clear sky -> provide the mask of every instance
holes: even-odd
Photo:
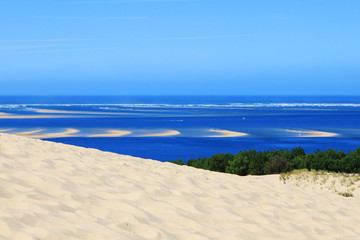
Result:
[[[13,0],[0,2],[0,95],[78,95],[141,95],[202,94],[261,95],[265,94],[322,95],[360,95],[360,0],[35,0]]]

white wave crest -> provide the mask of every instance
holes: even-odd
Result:
[[[139,104],[0,104],[0,110],[30,110],[37,107],[93,107],[102,110],[114,111],[119,110],[129,109],[150,108],[193,108],[216,109],[233,109],[266,108],[280,108],[284,109],[291,108],[298,108],[306,110],[311,109],[326,109],[349,108],[360,108],[360,103],[240,103],[218,104],[167,104],[163,103],[159,104],[151,104],[141,103]]]

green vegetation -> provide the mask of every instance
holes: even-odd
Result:
[[[348,192],[343,192],[345,193],[337,193],[340,195],[346,197],[353,197],[354,195],[353,194]]]
[[[279,175],[279,179],[285,183],[283,184],[293,184],[299,187],[306,188],[308,187],[320,189],[327,189],[337,193],[341,196],[347,197],[351,197],[355,196],[353,192],[358,192],[360,188],[360,173],[338,173],[326,171],[316,171],[314,170],[310,171],[306,169],[300,170],[294,170],[290,172],[282,173]]]
[[[171,162],[181,165],[185,165],[208,170],[222,172],[231,173],[241,175],[255,175],[274,174],[288,172],[297,169],[319,170],[335,172],[356,173],[360,173],[360,148],[349,152],[347,154],[342,151],[337,151],[333,149],[329,149],[325,151],[317,151],[314,153],[305,154],[305,151],[300,147],[290,150],[276,150],[268,151],[244,150],[235,155],[229,153],[225,154],[221,153],[214,155],[209,158],[189,159],[186,164],[181,160],[173,161]]]

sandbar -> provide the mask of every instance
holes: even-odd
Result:
[[[125,113],[107,112],[88,111],[75,111],[61,110],[43,109],[30,109],[38,113],[53,113],[58,114],[56,113],[63,114],[93,114],[112,115],[116,115],[125,114]],[[127,115],[130,113],[126,113]]]
[[[179,135],[180,133],[179,131],[175,130],[167,130],[166,132],[158,133],[149,134],[137,136],[138,137],[163,137],[172,136]]]
[[[0,119],[35,119],[52,118],[80,118],[84,116],[74,115],[0,115]]]
[[[14,129],[0,129],[0,132],[7,132],[12,130]]]
[[[50,138],[54,138],[73,137],[77,137],[80,135],[74,135],[74,134],[79,132],[79,130],[78,129],[68,128],[66,130],[62,132],[58,132],[52,133],[51,132],[45,133],[38,133],[43,131],[47,129],[42,129],[24,132],[12,132],[11,134],[29,137],[32,138],[41,139]]]
[[[232,131],[216,129],[211,129],[208,131],[218,133],[222,134],[220,135],[216,135],[206,136],[209,137],[241,137],[249,135],[247,133]]]
[[[35,135],[40,132],[44,131],[46,129],[35,129],[37,130],[33,130],[21,132],[12,132],[11,134],[22,136],[26,136],[33,137],[31,136]]]
[[[132,133],[131,131],[121,130],[107,130],[106,133],[95,134],[91,134],[86,137],[120,137],[131,134]]]
[[[220,239],[276,240],[281,239],[301,240],[306,239],[359,239],[360,206],[359,195],[349,198],[343,197],[334,192],[319,188],[304,188],[280,181],[279,175],[257,176],[240,176],[209,171],[107,152],[0,133],[0,239],[94,239],[98,240],[117,239],[127,240],[140,239],[195,239],[199,240]]]
[[[294,133],[298,133],[298,137],[332,137],[340,135],[336,133],[335,133],[319,131],[311,130],[304,130],[306,131],[300,130],[292,130],[286,129],[285,131]]]

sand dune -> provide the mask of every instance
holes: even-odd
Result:
[[[245,177],[213,172],[182,166],[116,154],[5,134],[0,134],[0,239],[161,239],[319,239],[358,239],[360,235],[360,202],[358,197],[345,198],[331,192],[318,189],[303,189],[280,181],[278,175]]]
[[[211,132],[219,133],[222,135],[216,135],[206,136],[209,137],[240,137],[249,135],[246,133],[231,131],[225,130],[213,129],[208,130]]]
[[[91,134],[86,137],[119,137],[131,134],[132,133],[131,131],[121,130],[107,130],[106,133],[96,134]]]
[[[337,133],[325,132],[321,131],[307,130],[308,131],[292,130],[286,129],[285,131],[289,132],[298,133],[298,137],[333,137],[338,135]]]
[[[142,135],[136,137],[161,137],[172,136],[179,135],[180,133],[179,131],[175,130],[168,130],[168,131],[160,133],[157,133]]]

